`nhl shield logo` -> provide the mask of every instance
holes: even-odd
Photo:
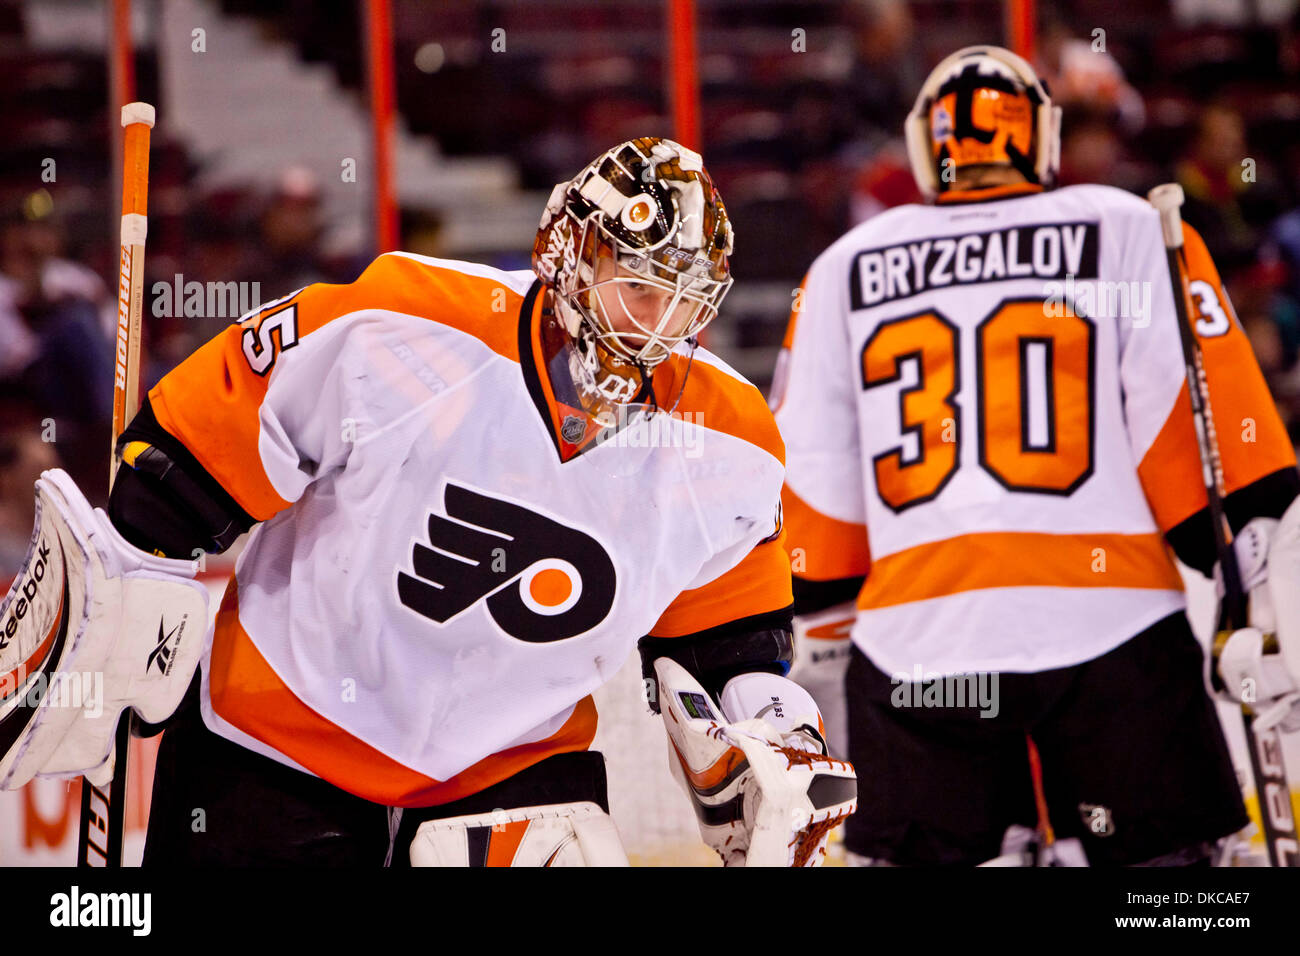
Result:
[[[573,415],[564,417],[560,431],[562,439],[571,444],[577,444],[586,433],[586,424],[582,418]]]
[[[936,104],[931,115],[931,135],[934,140],[942,141],[947,139],[953,135],[953,123],[952,118],[942,104]]]
[[[1079,803],[1079,812],[1084,824],[1093,835],[1100,837],[1107,837],[1114,834],[1115,828],[1112,811],[1107,806],[1085,803]]]

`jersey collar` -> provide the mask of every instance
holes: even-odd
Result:
[[[540,280],[534,280],[521,306],[518,323],[518,349],[520,365],[530,398],[550,437],[561,462],[568,462],[601,443],[598,439],[607,438],[631,423],[624,421],[610,429],[604,428],[591,418],[582,406],[562,355],[548,365],[543,340],[543,325],[548,319],[545,309],[545,288]]]
[[[1043,188],[1040,184],[1023,182],[968,190],[950,190],[940,194],[935,198],[936,205],[956,205],[979,202],[1042,192]]]

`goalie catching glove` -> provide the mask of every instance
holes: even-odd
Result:
[[[1218,673],[1223,685],[1220,696],[1251,707],[1256,713],[1255,728],[1261,732],[1277,725],[1289,732],[1300,730],[1300,497],[1293,501],[1280,520],[1263,518],[1252,519],[1233,540],[1243,589],[1249,597],[1249,627],[1232,632],[1217,654]],[[1276,634],[1276,648],[1271,639]]]
[[[200,660],[207,631],[207,591],[194,577],[192,562],[152,556],[130,545],[118,534],[102,510],[92,509],[68,474],[52,469],[36,483],[36,521],[28,554],[0,609],[0,789],[18,789],[36,776],[67,777],[84,773],[97,786],[106,786],[112,777],[114,736],[120,713],[130,706],[146,722],[159,723],[175,712]]]
[[[662,714],[671,745],[670,767],[693,801],[704,841],[719,853],[725,866],[817,866],[822,862],[830,831],[856,809],[856,778],[851,765],[828,756],[817,705],[805,690],[786,678],[768,673],[745,673],[731,679],[723,689],[720,707],[685,668],[667,657],[654,662]]]

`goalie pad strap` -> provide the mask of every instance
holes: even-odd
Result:
[[[648,636],[638,642],[648,702],[653,712],[659,713],[657,684],[654,661],[666,656],[681,665],[716,699],[728,681],[739,674],[758,671],[785,676],[789,671],[793,657],[792,620],[789,607],[778,611],[753,616],[689,635],[668,638]]]

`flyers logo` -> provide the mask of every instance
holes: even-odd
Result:
[[[562,640],[588,631],[604,620],[612,606],[617,580],[611,559],[598,540],[519,505],[448,483],[444,487],[444,507],[447,517],[431,513],[428,520],[428,545],[418,542],[413,546],[411,574],[400,570],[396,579],[400,603],[439,624],[446,623],[484,598],[489,615],[506,634],[523,642],[542,643]]]

